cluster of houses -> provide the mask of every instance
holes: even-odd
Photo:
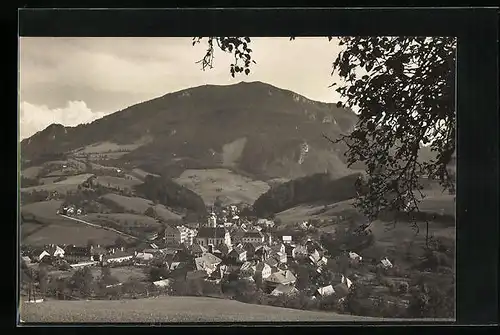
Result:
[[[57,212],[57,214],[65,215],[69,216],[78,215],[83,215],[84,213],[84,209],[82,208],[78,208],[77,206],[73,205],[63,205]]]
[[[292,236],[275,236],[270,230],[274,225],[273,220],[259,219],[253,222],[240,218],[238,208],[234,206],[230,206],[216,213],[212,212],[205,224],[197,229],[182,226],[166,225],[163,230],[150,236],[149,240],[127,251],[124,247],[91,245],[84,247],[72,245],[57,246],[53,244],[23,252],[22,257],[26,264],[41,262],[66,262],[72,268],[77,268],[96,265],[118,265],[123,264],[139,266],[148,266],[154,262],[163,266],[172,272],[185,269],[185,279],[198,278],[216,283],[234,280],[245,280],[257,283],[269,295],[290,295],[297,294],[297,275],[292,264],[310,264],[315,268],[318,276],[325,270],[329,260],[322,246],[317,242],[310,239],[302,243],[294,242]],[[329,283],[317,284],[312,298],[333,296],[340,300],[345,299],[354,284],[350,278],[340,273]],[[162,278],[152,283],[159,287],[169,286],[171,278]],[[353,252],[349,252],[348,257],[353,262],[362,262],[362,257]],[[385,257],[380,264],[385,268],[393,267],[391,262]],[[69,206],[62,209],[70,215],[79,209]]]

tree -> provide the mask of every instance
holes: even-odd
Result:
[[[126,246],[126,242],[123,237],[119,236],[118,236],[115,241],[115,246],[118,247],[122,247]]]
[[[336,139],[326,138],[333,143],[344,143],[347,147],[346,155],[349,166],[361,162],[366,168],[366,176],[355,183],[358,190],[356,206],[364,214],[373,220],[386,211],[402,211],[410,214],[419,212],[419,200],[423,197],[420,177],[425,174],[431,179],[437,180],[444,189],[453,193],[455,180],[446,167],[452,162],[455,149],[455,110],[454,101],[455,83],[456,39],[451,37],[341,37],[336,40],[343,49],[333,63],[333,70],[342,80],[336,90],[342,97],[339,107],[356,108],[359,118],[353,131]],[[249,37],[208,37],[207,42],[207,51],[201,62],[203,70],[212,68],[215,48],[235,55],[235,60],[230,66],[230,73],[233,77],[239,73],[249,74],[253,62],[249,45],[251,41]],[[419,154],[430,148],[434,156],[419,160]],[[202,41],[203,37],[194,37],[193,45]],[[418,231],[418,226],[413,218],[413,227]],[[426,236],[428,240],[428,221]]]
[[[70,279],[70,286],[73,290],[77,290],[82,296],[89,296],[92,292],[93,277],[91,269],[89,267],[85,267],[76,271]]]
[[[156,210],[152,207],[148,207],[144,213],[144,215],[154,218],[158,217],[157,216]]]
[[[46,266],[40,266],[37,274],[40,290],[40,291],[42,295],[46,293],[49,279],[48,274],[48,272]]]

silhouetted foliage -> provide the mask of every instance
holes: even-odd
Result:
[[[157,216],[156,210],[152,207],[148,207],[144,213],[144,215],[154,218],[158,217]]]
[[[367,176],[356,184],[359,191],[356,206],[370,219],[377,218],[380,213],[387,211],[419,212],[419,198],[416,194],[423,189],[418,176],[427,175],[431,179],[437,179],[444,188],[454,193],[455,178],[447,169],[448,164],[452,163],[455,150],[455,108],[454,104],[455,86],[456,38],[450,37],[360,37],[341,37],[336,40],[343,49],[334,61],[332,74],[337,74],[342,81],[336,90],[341,96],[343,101],[338,103],[338,107],[358,108],[359,118],[352,132],[330,140],[333,144],[342,143],[347,146],[346,156],[349,165],[361,163],[366,167]],[[214,55],[214,48],[219,48],[225,52],[234,53],[235,61],[230,67],[231,76],[244,71],[238,65],[244,59],[245,69],[251,65],[252,58],[248,46],[250,39],[246,37],[225,38],[211,37],[207,39],[208,49],[202,61],[203,69],[211,68]],[[418,157],[423,145],[429,145],[434,157],[421,161]],[[199,43],[203,38],[196,37],[192,45]],[[412,220],[413,226],[417,229],[416,220]],[[334,38],[328,37],[329,42]]]

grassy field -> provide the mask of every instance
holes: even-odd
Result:
[[[147,175],[151,175],[155,177],[159,177],[160,176],[155,174],[149,173],[141,169],[137,168],[135,168],[129,173],[139,179],[144,180]]]
[[[97,224],[99,220],[107,220],[115,222],[123,227],[158,227],[161,225],[155,219],[144,215],[131,214],[127,213],[117,213],[105,214],[95,213],[91,213],[85,216],[85,220],[89,222]]]
[[[122,178],[118,177],[108,176],[97,176],[96,181],[101,185],[105,187],[109,187],[123,189],[132,189],[133,187],[142,183],[140,180],[132,177],[129,179]]]
[[[336,314],[337,313],[305,311],[267,306],[247,304],[235,301],[201,297],[176,297],[169,296],[148,299],[105,301],[48,301],[38,304],[23,304],[20,309],[20,316],[25,323],[36,322],[92,322],[96,323],[117,322],[160,322],[164,323],[175,322],[239,322],[314,321],[346,322],[353,321],[392,321],[396,319],[384,319]],[[425,321],[436,321],[434,320],[421,320]]]
[[[24,237],[20,243],[38,246],[54,243],[55,244],[65,244],[86,245],[89,239],[93,240],[97,243],[104,245],[109,245],[114,243],[118,236],[124,238],[122,235],[103,229],[91,227],[83,224],[79,224],[72,221],[62,224],[49,224],[33,233],[25,238]]]
[[[140,142],[131,144],[118,144],[110,142],[95,143],[87,146],[76,150],[72,153],[79,154],[102,154],[119,151],[127,152],[135,150],[147,142],[143,141],[144,143]]]
[[[338,216],[349,213],[355,213],[356,211],[352,205],[354,200],[348,200],[340,202],[326,205],[321,203],[309,204],[304,204],[297,206],[276,214],[276,217],[280,219],[283,225],[288,225],[304,221],[310,219],[322,219],[326,220],[330,219],[334,216]]]
[[[154,207],[158,215],[165,220],[180,220],[181,216],[170,211],[163,205],[156,205],[150,200],[138,197],[128,197],[110,193],[101,197],[107,200],[112,202],[126,210],[131,210],[138,213],[143,213],[150,207]]]
[[[183,172],[180,177],[176,179],[176,182],[199,194],[207,204],[212,204],[218,196],[221,196],[226,204],[241,202],[252,204],[258,197],[269,189],[269,185],[265,182],[252,180],[248,178],[234,173],[227,169],[206,169],[202,170],[190,169]]]
[[[44,220],[59,220],[62,218],[57,215],[57,211],[62,205],[63,201],[59,200],[51,200],[47,201],[44,201],[32,203],[25,205],[21,207],[21,212],[25,215],[30,216],[34,216],[37,218]]]
[[[60,193],[65,193],[71,190],[77,190],[78,185],[82,183],[92,176],[92,174],[78,174],[80,175],[70,176],[66,179],[56,183],[52,183],[24,188],[21,188],[21,192],[25,192],[42,191],[42,190],[49,191],[56,191]]]
[[[34,179],[38,177],[39,173],[42,171],[42,167],[40,166],[32,166],[21,171],[21,176],[28,178]]]

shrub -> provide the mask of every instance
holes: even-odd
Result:
[[[454,315],[455,304],[454,295],[454,284],[443,287],[433,284],[425,284],[416,286],[411,289],[411,295],[410,304],[408,310],[410,317],[427,318],[452,318]]]

